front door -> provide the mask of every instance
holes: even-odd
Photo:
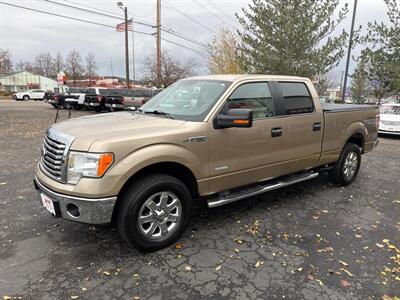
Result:
[[[260,81],[245,83],[237,87],[228,98],[222,109],[219,113],[225,114],[228,109],[234,109],[238,108],[247,109],[252,109],[253,113],[253,126],[250,128],[237,128],[215,129],[210,123],[209,145],[210,159],[209,163],[210,169],[210,179],[209,192],[213,193],[259,181],[269,179],[276,174],[269,171],[270,167],[283,159],[281,153],[285,146],[279,133],[274,136],[273,129],[282,126],[282,122],[281,118],[276,116],[274,87],[269,83]]]

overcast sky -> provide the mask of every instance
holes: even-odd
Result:
[[[114,75],[124,76],[124,34],[117,32],[112,28],[89,24],[7,6],[0,3],[0,48],[7,48],[11,50],[15,62],[22,60],[33,61],[35,56],[42,52],[50,52],[53,56],[59,51],[65,56],[73,49],[79,50],[84,57],[91,50],[95,53],[98,66],[98,75],[111,75],[111,59]],[[233,17],[235,12],[240,12],[242,7],[246,7],[250,1],[246,0],[162,0],[162,26],[189,37],[201,43],[206,44],[211,40],[213,33],[207,27],[214,30],[221,26],[223,21],[230,26],[237,25]],[[79,18],[108,25],[115,26],[119,20],[49,3],[44,0],[0,0],[5,2],[72,17]],[[368,21],[376,20],[386,22],[386,9],[383,0],[360,0],[358,5],[356,25],[365,27]],[[128,7],[129,13],[136,20],[155,24],[156,14],[156,0],[126,0],[122,2]],[[155,51],[155,39],[152,35],[135,34],[135,56],[137,77],[140,77],[144,57]],[[117,1],[109,0],[51,0],[69,5],[77,5],[83,8],[90,9],[95,8],[108,13],[118,15],[122,17],[123,13],[117,6]],[[162,49],[167,50],[173,55],[183,59],[193,57],[197,59],[200,66],[199,73],[207,73],[206,62],[199,54],[190,50],[162,41]],[[198,51],[202,51],[199,46],[163,32],[162,37],[194,49]],[[350,29],[350,21],[353,5],[353,0],[341,0],[342,4],[349,3],[350,11],[346,20],[341,27]],[[141,25],[135,25],[135,29],[149,33],[153,33],[154,29],[150,27]],[[179,13],[172,11],[173,6],[202,25],[197,24]],[[345,57],[335,72],[338,74],[344,69]],[[354,54],[358,54],[361,48],[357,48]],[[132,44],[130,44],[130,56],[132,54]],[[130,43],[132,39],[130,34]]]

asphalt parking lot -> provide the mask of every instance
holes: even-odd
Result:
[[[374,151],[364,156],[359,177],[351,186],[340,188],[330,184],[325,174],[316,179],[226,206],[210,210],[200,205],[196,209],[188,228],[178,244],[157,252],[145,254],[123,244],[113,226],[95,227],[54,218],[40,205],[32,183],[34,171],[39,157],[41,141],[47,127],[54,123],[55,109],[42,102],[19,102],[0,99],[0,296],[4,299],[73,299],[346,299],[388,299],[400,296],[400,138],[381,137],[379,147]],[[89,113],[73,111],[73,118]],[[61,111],[61,119],[66,119],[67,111]]]

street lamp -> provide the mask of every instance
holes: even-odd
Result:
[[[117,6],[124,11],[125,27],[125,51],[126,77],[126,85],[128,89],[130,87],[129,80],[129,60],[128,41],[128,14],[126,5],[125,8],[122,2],[117,2]]]

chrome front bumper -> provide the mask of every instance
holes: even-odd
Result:
[[[59,217],[78,222],[90,224],[107,224],[111,222],[113,212],[117,198],[117,196],[102,198],[85,198],[66,195],[58,193],[46,187],[35,177],[34,182],[35,189],[38,191],[39,200],[40,202],[40,193],[42,193],[52,200],[56,211],[55,217]]]

